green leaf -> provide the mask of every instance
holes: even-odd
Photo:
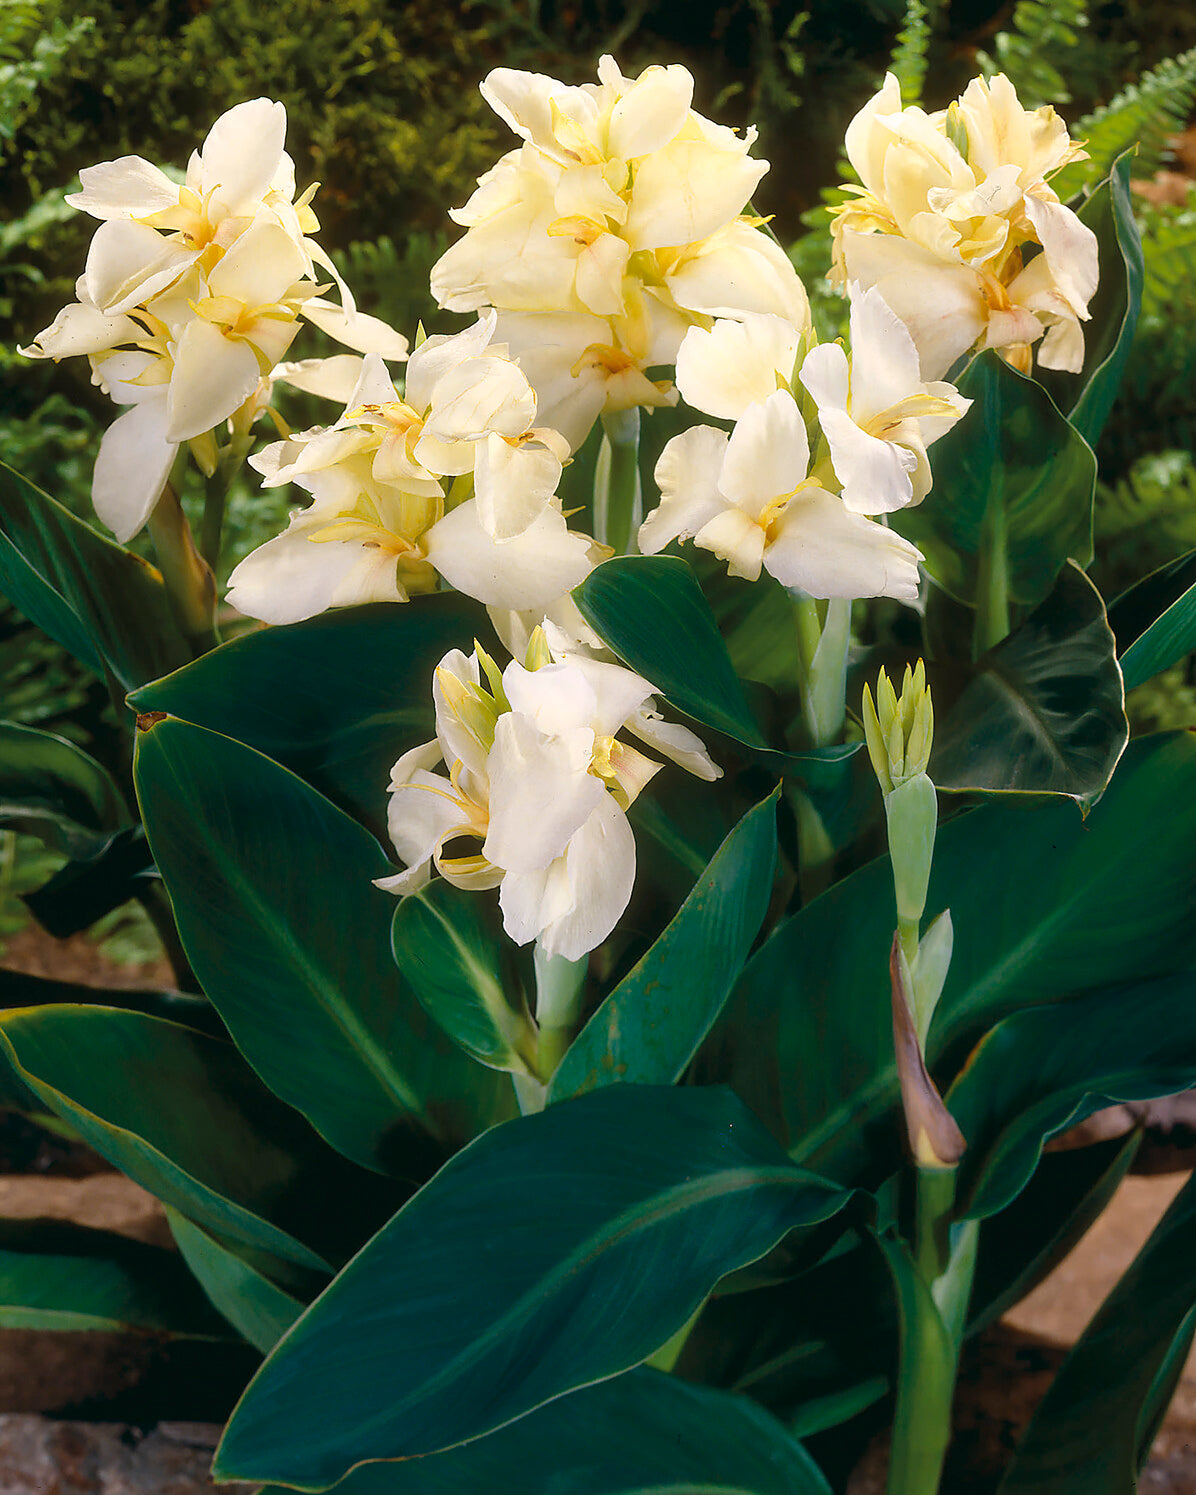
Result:
[[[148,879],[156,876],[143,828],[138,825],[125,828],[95,842],[92,847],[58,869],[42,887],[24,896],[24,901],[39,923],[56,938],[64,938],[86,928],[142,891]]]
[[[672,921],[629,975],[610,993],[572,1044],[552,1080],[549,1103],[616,1082],[655,1084],[677,1081],[710,1030],[741,971],[769,906],[776,860],[776,794],[754,807],[726,838]]]
[[[1084,803],[1105,789],[1129,738],[1122,680],[1115,656],[1115,643],[1100,596],[1082,570],[1068,562],[1049,597],[1015,631],[978,659],[973,676],[945,719],[937,727],[929,772],[938,789],[1063,794]]]
[[[392,924],[392,945],[395,961],[424,1009],[465,1052],[488,1067],[527,1075],[535,1073],[537,1034],[510,962],[504,962],[500,944],[486,927],[479,898],[438,878],[417,894],[398,900]]]
[[[71,857],[93,848],[106,834],[128,823],[129,816],[117,788],[104,768],[74,743],[52,733],[11,722],[0,722],[0,825],[38,835],[47,844]]]
[[[1046,1139],[1108,1104],[1172,1094],[1196,1085],[1196,973],[1185,973],[1148,982],[1126,984],[1070,1001],[1013,1013],[983,1037],[946,1099],[969,1143],[960,1174],[960,1208],[964,1214],[985,1217],[1006,1205],[1031,1177]]]
[[[456,1156],[345,1269],[277,1349],[250,1385],[229,1424],[214,1465],[218,1478],[274,1479],[306,1489],[323,1489],[358,1461],[415,1457],[480,1437],[569,1391],[606,1379],[643,1361],[685,1323],[720,1277],[767,1252],[787,1231],[831,1217],[849,1196],[792,1166],[742,1104],[726,1091],[616,1085],[493,1129]]]
[[[756,749],[767,747],[746,699],[713,614],[689,565],[683,559],[667,557],[620,557],[600,564],[572,594],[583,616],[626,665],[644,676],[674,707],[699,722]]]
[[[894,1489],[914,1488],[919,1472],[940,1469],[951,1434],[950,1416],[956,1369],[956,1346],[928,1285],[915,1265],[906,1242],[891,1233],[876,1238],[891,1275],[898,1313],[900,1343],[891,1460]],[[940,1411],[937,1419],[925,1416],[928,1405]]]
[[[735,670],[741,679],[755,681],[784,692],[793,693],[799,678],[798,637],[794,599],[780,583],[764,572],[754,583],[728,574],[723,564],[700,550],[692,557]]]
[[[1003,570],[1012,602],[1033,606],[1047,596],[1068,557],[1085,564],[1091,559],[1096,460],[1088,444],[1060,412],[1041,385],[1013,370],[995,351],[987,351],[973,360],[957,383],[961,393],[975,401],[971,410],[934,447],[934,490],[925,503],[889,517],[891,524],[922,549],[932,578],[956,599],[975,607],[981,583],[981,566]]]
[[[154,857],[174,904],[180,937],[195,974],[243,1053],[273,1091],[296,1108],[341,1152],[368,1167],[412,1172],[411,1145],[427,1155],[426,1133],[470,1134],[508,1106],[509,1081],[483,1073],[441,1033],[402,984],[388,941],[394,900],[371,882],[394,871],[371,834],[285,768],[225,736],[167,717],[139,733],[134,776]]]
[[[403,751],[434,736],[432,688],[434,669],[448,649],[470,649],[473,639],[490,640],[490,626],[482,608],[457,594],[423,597],[411,605],[381,604],[332,610],[304,622],[246,633],[174,673],[133,693],[129,702],[139,712],[164,712],[243,742],[285,766],[370,826],[384,831],[390,769]]]
[[[228,1329],[199,1292],[192,1277],[174,1253],[99,1230],[45,1220],[0,1220],[0,1329],[137,1333],[162,1338],[229,1339]]]
[[[1009,1013],[1102,987],[1177,973],[1196,965],[1196,864],[1191,850],[1196,831],[1196,739],[1177,732],[1132,742],[1104,796],[1084,821],[1070,802],[1026,806],[995,802],[956,818],[939,830],[927,905],[928,918],[950,907],[955,931],[953,961],[929,1036],[931,1066],[948,1053],[962,1059],[964,1047]],[[896,922],[891,865],[884,857],[845,878],[779,927],[749,962],[736,992],[698,1060],[697,1077],[728,1081],[804,1163],[834,1176],[853,1179],[895,1157],[896,1074],[883,998],[888,952]]]
[[[306,1304],[278,1286],[235,1252],[175,1210],[168,1209],[167,1214],[172,1232],[182,1257],[213,1305],[241,1335],[264,1354],[268,1353],[300,1314]]]
[[[1144,683],[1187,656],[1196,646],[1196,551],[1191,551],[1159,568],[1118,597],[1109,609],[1109,619],[1117,638],[1126,691]]]
[[[1113,165],[1109,176],[1078,208],[1078,217],[1098,236],[1100,281],[1089,307],[1090,319],[1084,330],[1084,363],[1080,375],[1039,371],[1039,377],[1081,436],[1094,447],[1108,418],[1127,363],[1141,306],[1144,268],[1141,238],[1133,210],[1130,183],[1132,167],[1142,172],[1132,150],[1126,150]]]
[[[346,1254],[361,1238],[347,1218],[325,1208],[326,1197],[351,1196],[376,1219],[394,1194],[383,1195],[376,1179],[353,1168],[324,1145],[291,1110],[266,1091],[230,1044],[157,1017],[102,1007],[48,1006],[0,1013],[0,1044],[21,1078],[53,1114],[67,1121],[89,1145],[155,1196],[223,1237],[319,1273]]]
[[[473,1495],[518,1489],[524,1495],[558,1490],[573,1495],[830,1495],[830,1488],[807,1453],[770,1416],[751,1402],[646,1369],[639,1369],[559,1399],[486,1437],[428,1458],[360,1466],[336,1488],[344,1495]],[[284,1495],[277,1487],[263,1495]]]
[[[29,619],[100,676],[110,673],[127,690],[174,669],[192,655],[176,624],[159,573],[145,561],[101,535],[6,465],[0,462],[0,591]]]
[[[204,998],[184,992],[136,988],[126,989],[88,986],[51,980],[0,967],[0,1009],[36,1007],[54,1004],[86,1005],[94,1004],[109,1008],[118,1008],[170,1020],[216,1037],[227,1037],[218,1016]]]
[[[1049,1488],[1051,1495],[1133,1495],[1150,1440],[1149,1436],[1174,1388],[1175,1359],[1190,1339],[1196,1303],[1196,1263],[1191,1246],[1196,1225],[1196,1179],[1183,1189],[1067,1357],[1034,1416],[1001,1483],[999,1495],[1015,1495]]]

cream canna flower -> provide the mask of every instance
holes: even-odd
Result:
[[[863,184],[835,214],[835,278],[879,289],[890,306],[912,331],[924,378],[938,378],[956,359],[976,347],[998,347],[1009,360],[1028,372],[1038,342],[1038,361],[1045,367],[1079,370],[1083,363],[1083,322],[1098,280],[1096,237],[1058,198],[1047,179],[1064,165],[1085,155],[1053,108],[1023,109],[1008,78],[976,79],[950,109],[929,115],[917,107],[902,108],[897,80],[889,74],[880,93],[853,119],[846,136],[847,153]]]
[[[800,381],[816,401],[820,427],[829,445],[832,464],[842,487],[842,501],[851,512],[867,514],[883,513],[921,502],[931,488],[931,473],[926,448],[949,430],[971,405],[949,383],[922,383],[918,355],[910,333],[875,288],[862,293],[852,286],[850,322],[851,358],[837,342],[810,349],[801,366]]]
[[[742,210],[768,165],[748,156],[756,132],[742,138],[692,111],[693,78],[684,67],[650,67],[637,79],[626,78],[610,56],[601,58],[598,84],[573,88],[541,75],[498,69],[482,85],[483,96],[524,141],[481,180],[470,202],[452,215],[467,231],[432,271],[432,291],[441,305],[459,311],[498,308],[501,335],[514,349],[541,399],[542,414],[577,447],[603,412],[673,403],[676,395],[650,372],[671,364],[687,329],[717,316],[762,311],[800,320],[809,316],[805,293],[787,257]]]
[[[692,537],[697,545],[727,561],[730,573],[754,581],[764,568],[785,586],[818,598],[888,596],[910,601],[917,596],[919,551],[907,541],[886,528],[848,509],[841,498],[810,472],[810,450],[805,423],[789,389],[781,389],[748,407],[730,435],[707,425],[695,427],[668,442],[655,470],[662,497],[659,506],[645,521],[639,532],[640,551],[653,555],[674,539]]]
[[[546,954],[578,960],[608,937],[630,898],[635,876],[635,844],[625,811],[661,766],[616,736],[631,720],[655,720],[651,685],[622,666],[581,658],[555,661],[540,635],[534,635],[526,666],[513,660],[502,672],[478,645],[470,658],[457,649],[443,657],[434,680],[437,739],[405,754],[393,769],[388,819],[392,841],[407,869],[377,884],[404,897],[421,889],[435,870],[456,886],[471,889],[498,888],[505,930],[520,945],[535,940]],[[657,747],[710,781],[721,775],[693,733],[673,724],[674,741],[659,733]],[[448,775],[432,771],[443,762]]]
[[[537,403],[525,376],[493,339],[494,314],[458,335],[428,339],[411,355],[404,395],[400,397],[380,359],[370,354],[343,416],[333,427],[298,433],[249,459],[270,488],[294,481],[314,495],[311,506],[294,514],[287,530],[244,559],[230,577],[229,600],[241,611],[269,622],[294,622],[329,607],[371,600],[406,601],[413,594],[435,590],[440,578],[489,605],[509,610],[547,606],[580,582],[592,567],[590,538],[570,531],[555,493],[568,447],[554,430],[534,425]],[[447,485],[450,479],[465,480],[472,494]]]

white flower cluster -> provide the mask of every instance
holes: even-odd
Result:
[[[655,471],[663,500],[639,529],[640,550],[653,554],[674,539],[688,537],[728,562],[730,573],[754,581],[763,568],[788,587],[820,598],[886,596],[910,601],[918,594],[920,554],[912,544],[867,516],[891,512],[924,499],[932,481],[925,448],[952,426],[971,405],[948,383],[924,383],[911,335],[876,290],[853,290],[850,318],[851,357],[837,342],[806,349],[809,336],[776,316],[717,321],[709,333],[695,329],[687,335],[677,359],[677,383],[687,403],[707,414],[735,422],[730,436],[716,427],[697,425],[668,442]],[[808,424],[802,409],[803,387],[816,409]]]
[[[406,752],[393,768],[388,828],[406,870],[377,884],[402,896],[419,891],[435,869],[456,887],[498,890],[505,931],[520,946],[535,940],[546,954],[576,960],[605,940],[630,900],[635,874],[635,843],[625,811],[662,765],[616,735],[624,729],[705,781],[722,776],[693,732],[658,717],[650,683],[623,667],[575,655],[551,655],[541,633],[532,638],[526,666],[513,660],[502,672],[479,646],[469,658],[457,649],[445,655],[435,674],[436,739]],[[448,774],[432,771],[442,762]]]
[[[649,67],[636,79],[625,78],[611,56],[601,58],[598,83],[574,88],[542,75],[498,68],[481,87],[487,102],[524,141],[483,177],[468,204],[450,215],[468,230],[433,268],[431,288],[440,305],[459,312],[499,308],[499,336],[509,345],[538,392],[542,418],[578,448],[600,413],[675,403],[671,383],[650,379],[649,370],[671,366],[687,329],[718,317],[771,312],[801,325],[808,319],[807,295],[785,253],[744,209],[769,164],[749,157],[755,130],[741,137],[691,109],[694,79],[682,66]]]
[[[180,443],[191,442],[198,463],[210,472],[216,459],[212,431],[232,417],[247,426],[268,400],[270,379],[292,377],[302,386],[333,395],[345,386],[346,368],[334,359],[327,370],[281,364],[304,317],[350,347],[401,360],[407,341],[378,320],[359,313],[330,259],[310,235],[319,227],[310,205],[314,187],[296,198],[294,165],[284,148],[286,117],[284,105],[263,98],[240,104],[217,119],[179,186],[157,167],[135,155],[104,163],[81,172],[83,190],[66,201],[102,221],[92,240],[76,297],[23,353],[48,358],[87,355],[96,379],[116,403],[132,407],[106,431],[96,465],[92,492],[98,515],[124,541],[144,525],[165,484]],[[317,276],[326,270],[340,287],[341,305],[325,300]]]
[[[889,74],[880,93],[854,118],[846,133],[846,152],[863,185],[836,213],[835,273],[840,280],[877,288],[912,333],[926,378],[940,378],[960,356],[979,346],[997,348],[1018,368],[1029,373],[1035,343],[1042,367],[1079,372],[1084,354],[1083,322],[1098,279],[1096,236],[1058,197],[1047,179],[1069,162],[1086,157],[1052,107],[1024,110],[1008,78],[975,79],[949,109],[931,114],[913,106],[902,109],[898,80]]]

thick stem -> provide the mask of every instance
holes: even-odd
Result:
[[[825,605],[825,614],[819,614],[818,605],[812,598],[796,598],[799,663],[801,676],[803,718],[810,746],[817,748],[835,744],[842,735],[846,717],[846,679],[851,617],[851,599],[831,598]]]
[[[992,502],[986,511],[981,534],[977,603],[974,630],[973,653],[976,658],[1005,638],[1010,631],[1010,607],[1008,587],[1008,564],[1006,546],[1006,515],[1002,504]]]
[[[251,434],[233,436],[225,447],[220,450],[216,471],[206,481],[200,548],[203,557],[214,573],[218,571],[222,544],[223,526],[228,494],[235,479],[253,445],[253,438]]]
[[[538,943],[533,954],[536,983],[536,1017],[539,1033],[536,1065],[540,1080],[547,1085],[572,1041],[582,1003],[588,966],[588,956],[573,961],[558,955],[546,955]]]
[[[214,573],[196,549],[191,531],[174,487],[168,482],[149,518],[147,527],[152,539],[160,570],[178,622],[185,635],[201,653],[213,647],[219,642],[214,620],[216,592]]]
[[[917,1183],[914,1264],[919,1280],[917,1290],[904,1296],[902,1304],[902,1359],[888,1479],[888,1495],[937,1495],[949,1440],[959,1352],[975,1266],[977,1234],[976,1221],[951,1224],[956,1182],[956,1170],[917,1168]]]
[[[616,555],[635,553],[636,536],[642,517],[642,494],[638,456],[640,413],[637,407],[630,410],[607,413],[602,417],[603,442],[595,475],[594,506],[595,538],[612,548]]]

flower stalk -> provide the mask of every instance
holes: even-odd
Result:
[[[600,543],[610,546],[616,555],[631,554],[637,549],[635,537],[643,518],[642,487],[638,460],[640,425],[639,408],[609,412],[602,416],[603,438],[595,473],[594,494],[595,535]]]
[[[168,481],[149,517],[147,525],[170,601],[181,629],[198,652],[205,652],[220,643],[214,619],[217,593],[213,571],[195,546],[194,538],[173,483]]]

